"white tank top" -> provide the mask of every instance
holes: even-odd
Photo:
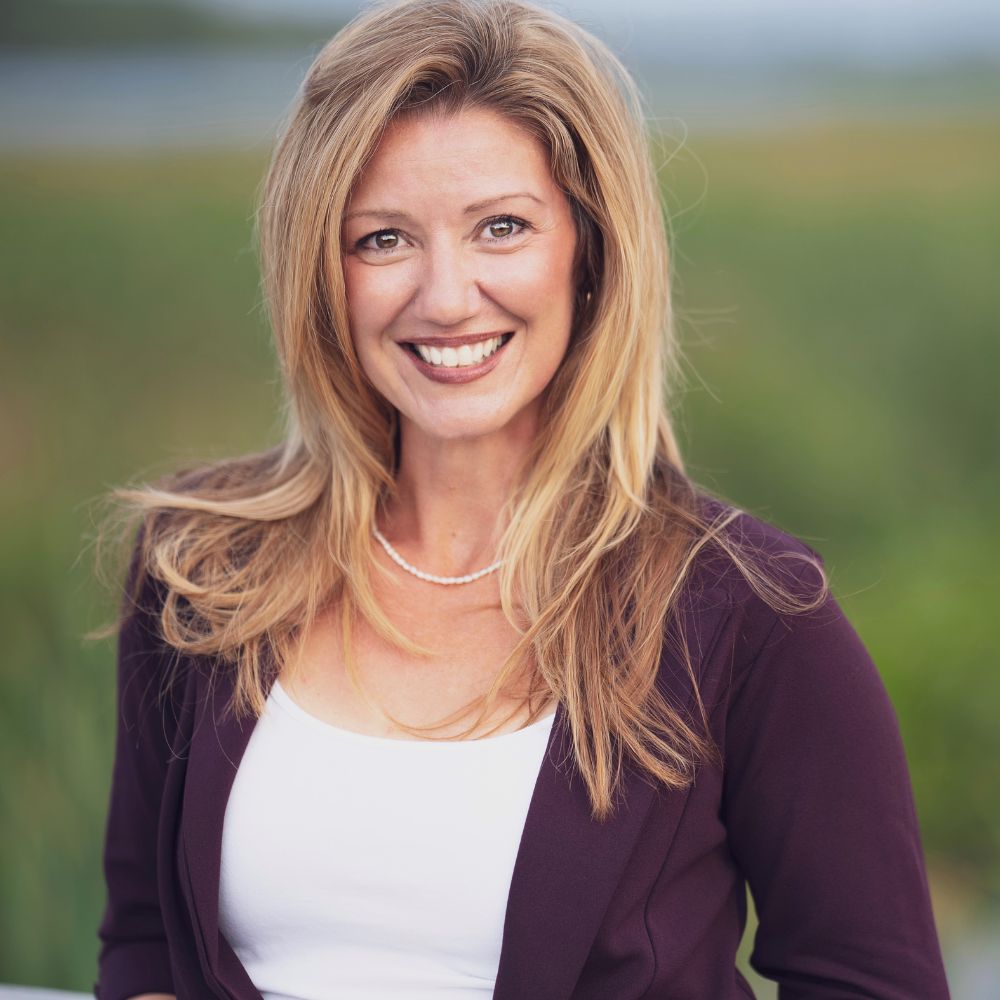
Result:
[[[221,930],[265,1000],[482,1000],[493,995],[510,881],[524,823],[553,722],[552,714],[519,731],[485,739],[442,742],[382,738],[340,729],[307,713],[276,681],[241,760],[227,804],[223,830],[219,905]]]

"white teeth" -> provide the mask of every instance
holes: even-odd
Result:
[[[445,367],[465,367],[479,363],[485,358],[491,356],[501,345],[502,337],[498,336],[457,348],[445,347],[440,349],[434,346],[420,344],[414,345],[422,359],[429,364]]]

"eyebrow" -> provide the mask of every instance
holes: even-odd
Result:
[[[529,192],[515,192],[492,197],[470,204],[463,210],[463,214],[469,214],[480,211],[499,202],[519,198],[529,199],[542,205],[542,199]],[[396,219],[409,219],[407,213],[395,209],[383,208],[366,208],[347,213],[344,217],[345,222],[357,217],[368,216]]]

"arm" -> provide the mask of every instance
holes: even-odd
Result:
[[[778,981],[781,1000],[826,1000],[861,997],[880,1000],[946,1000],[948,993],[930,901],[911,785],[895,714],[873,662],[834,598],[815,612],[778,618],[749,668],[734,683],[727,718],[724,817],[734,858],[746,877],[760,919],[750,963],[762,975]]]
[[[131,608],[119,634],[117,653],[117,736],[104,850],[104,869],[107,886],[107,904],[98,934],[102,944],[98,958],[99,976],[94,991],[99,1000],[117,1000],[149,994],[172,994],[174,989],[167,942],[159,906],[156,863],[159,811],[170,747],[164,724],[173,721],[169,709],[164,712],[157,696],[169,661],[158,639],[156,623],[159,594],[151,581],[144,582],[136,605]],[[128,603],[138,568],[138,543],[129,570],[126,592]]]

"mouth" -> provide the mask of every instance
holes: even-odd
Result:
[[[499,353],[514,335],[512,331],[465,343],[456,343],[448,338],[415,342],[404,342],[402,346],[427,366],[440,370],[450,369],[454,370],[469,369],[479,366]]]

